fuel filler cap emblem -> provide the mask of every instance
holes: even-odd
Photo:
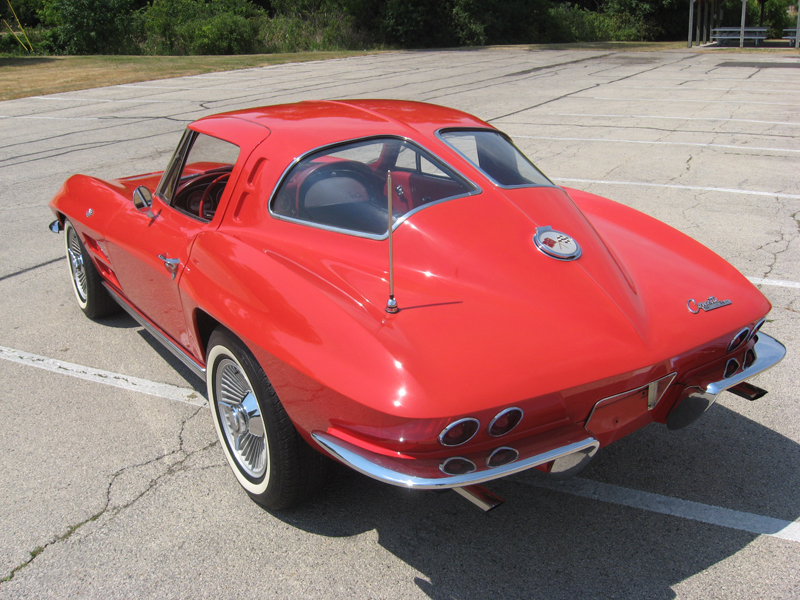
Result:
[[[534,243],[538,249],[548,256],[559,260],[568,261],[575,260],[581,256],[581,249],[577,242],[570,236],[562,232],[555,230],[548,226],[544,226],[536,228],[533,238]]]

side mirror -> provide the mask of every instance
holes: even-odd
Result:
[[[150,207],[152,204],[152,195],[149,189],[144,186],[138,186],[133,193],[133,202],[135,207],[139,210]]]

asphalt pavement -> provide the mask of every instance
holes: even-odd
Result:
[[[800,597],[800,306],[800,60],[796,55],[703,53],[698,51],[628,52],[496,48],[475,50],[402,52],[210,74],[0,102],[0,523],[0,598],[320,598],[453,599],[516,598],[779,599]],[[69,285],[62,236],[50,234],[48,201],[73,172],[110,178],[164,169],[187,123],[208,114],[267,104],[333,98],[395,98],[434,102],[471,112],[510,134],[519,147],[556,183],[608,196],[664,221],[712,248],[757,284],[774,305],[763,330],[787,345],[787,359],[754,381],[770,393],[754,403],[726,393],[696,425],[675,433],[653,424],[606,448],[576,480],[557,485],[528,472],[487,485],[507,503],[486,515],[454,493],[413,492],[383,485],[343,469],[314,501],[290,511],[270,513],[253,504],[236,483],[217,443],[202,384],[126,315],[93,323],[81,314]]]

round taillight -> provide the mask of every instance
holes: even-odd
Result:
[[[727,352],[731,352],[738,348],[750,338],[750,329],[747,327],[745,327],[736,334],[732,339],[727,348]]]
[[[494,468],[508,464],[515,461],[519,455],[518,451],[509,447],[502,447],[493,451],[486,460],[486,463],[489,468]]]
[[[757,356],[755,351],[752,347],[745,352],[743,359],[743,369],[747,369],[751,367],[755,363]]]
[[[457,446],[466,443],[476,434],[480,427],[480,423],[477,419],[471,418],[465,418],[456,421],[450,424],[440,433],[439,438],[440,443],[445,446]]]
[[[471,473],[475,471],[477,467],[472,461],[462,457],[451,457],[441,462],[439,467],[442,472],[449,475],[462,475]]]
[[[728,378],[735,374],[739,370],[740,364],[736,359],[732,358],[727,363],[724,372],[724,378]]]
[[[750,335],[750,339],[751,339],[756,336],[756,335],[760,329],[764,324],[767,320],[765,318],[761,318],[754,326]]]
[[[503,410],[493,418],[488,427],[488,431],[489,435],[496,437],[504,435],[508,433],[518,425],[523,416],[523,411],[518,408],[514,407]]]

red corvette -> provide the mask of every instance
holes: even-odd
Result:
[[[501,501],[478,484],[531,468],[565,476],[578,471],[604,446],[654,421],[678,429],[696,420],[724,389],[753,400],[767,392],[744,381],[781,361],[785,347],[759,330],[771,306],[762,294],[729,264],[697,242],[649,216],[601,197],[553,185],[502,133],[473,116],[444,107],[400,101],[307,102],[239,111],[203,118],[188,127],[165,171],[106,182],[82,175],[71,176],[50,204],[58,219],[50,227],[65,234],[71,281],[80,307],[92,319],[123,307],[207,383],[209,403],[222,449],[238,481],[256,502],[277,510],[309,497],[324,479],[327,455],[382,482],[417,489],[453,489],[487,510]]]

